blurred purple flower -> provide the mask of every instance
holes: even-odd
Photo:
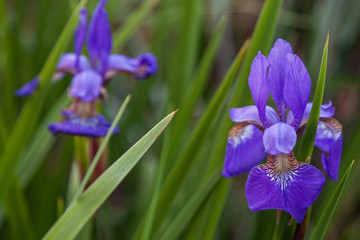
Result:
[[[249,85],[255,105],[230,109],[230,117],[233,121],[238,123],[230,130],[226,152],[224,169],[222,174],[225,178],[245,173],[251,169],[245,188],[246,195],[249,206],[252,211],[268,209],[281,209],[290,213],[297,221],[301,222],[308,208],[317,198],[325,182],[325,178],[319,170],[312,166],[296,160],[293,151],[296,141],[303,133],[313,104],[307,102],[309,98],[311,85],[310,77],[303,63],[297,55],[293,54],[290,44],[282,39],[277,39],[267,58],[259,52],[253,61],[249,77]],[[322,163],[325,171],[332,180],[337,180],[342,148],[342,128],[340,123],[332,117],[335,111],[331,103],[321,106],[320,117],[316,134],[315,145],[323,151],[322,158]],[[266,105],[270,92],[277,107],[277,112],[271,107]],[[265,164],[258,165],[264,158],[268,154],[267,160]]]
[[[69,90],[69,95],[75,99],[70,108],[63,112],[64,121],[49,124],[48,128],[54,134],[65,133],[63,134],[79,135],[91,137],[98,137],[105,136],[110,126],[104,117],[100,115],[96,112],[96,101],[100,98],[105,98],[106,94],[105,86],[117,73],[124,72],[132,73],[135,78],[140,79],[144,79],[157,72],[157,62],[155,57],[150,53],[142,54],[135,58],[131,58],[118,54],[111,54],[112,46],[111,28],[105,8],[107,0],[100,0],[97,5],[94,11],[88,27],[87,28],[88,14],[85,8],[81,10],[79,16],[79,23],[74,33],[74,46],[75,52],[63,54],[58,62],[54,76],[54,80],[61,80],[67,72],[74,75]],[[35,79],[20,89],[16,93],[22,96],[31,95],[39,83],[39,78]],[[81,53],[86,40],[89,59]],[[116,128],[113,133],[119,133],[118,127]]]

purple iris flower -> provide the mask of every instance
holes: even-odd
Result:
[[[317,198],[325,182],[325,178],[319,170],[310,165],[296,160],[293,151],[296,141],[304,132],[311,109],[313,103],[308,103],[311,85],[311,79],[303,63],[297,55],[293,54],[290,44],[282,39],[277,39],[267,58],[259,52],[253,61],[248,81],[255,105],[230,109],[230,118],[237,124],[230,130],[226,152],[224,169],[222,174],[225,178],[245,173],[251,170],[245,187],[246,196],[249,207],[252,211],[268,209],[281,209],[290,213],[298,222],[302,222],[304,216],[308,208]],[[337,180],[342,150],[342,125],[333,117],[335,110],[331,103],[321,106],[320,116],[315,139],[315,145],[322,150],[322,162],[324,170],[332,180]],[[277,107],[277,112],[271,107],[266,105],[270,92]],[[266,164],[257,165],[267,156]]]
[[[112,46],[111,28],[105,8],[107,0],[100,0],[97,5],[90,21],[89,26],[87,26],[88,14],[85,8],[81,10],[79,16],[79,23],[74,33],[74,44],[75,52],[63,54],[58,62],[54,76],[54,80],[61,80],[67,72],[74,75],[69,90],[69,95],[74,98],[73,104],[66,110],[62,112],[63,121],[49,124],[48,129],[55,135],[60,133],[93,137],[100,137],[105,136],[111,124],[107,122],[105,118],[96,112],[96,102],[100,99],[106,98],[106,91],[104,87],[108,84],[109,80],[117,74],[123,72],[132,73],[135,78],[142,80],[157,72],[157,62],[155,57],[150,53],[144,53],[135,58],[131,58],[120,54],[111,54]],[[22,96],[29,95],[34,91],[39,82],[38,77],[36,82],[32,81],[17,91],[17,94]],[[89,59],[81,54],[86,40]],[[113,133],[118,133],[120,129],[116,128]]]
[[[35,90],[37,87],[39,83],[39,79],[37,76],[34,78],[29,82],[23,86],[19,89],[15,91],[15,93],[16,95],[21,97],[28,96],[32,95]]]

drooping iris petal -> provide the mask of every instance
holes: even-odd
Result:
[[[254,102],[258,109],[260,119],[264,126],[267,126],[266,119],[265,110],[268,97],[269,93],[268,80],[267,71],[269,66],[269,62],[266,57],[262,55],[259,51],[257,56],[254,59],[251,66],[250,74],[248,80],[249,85],[253,98]]]
[[[100,91],[102,84],[102,79],[100,75],[96,72],[92,70],[86,70],[76,74],[72,80],[70,90],[70,95],[76,98],[80,98],[83,102],[88,102],[92,101],[98,97],[100,93]]]
[[[230,177],[248,172],[250,169],[258,164],[263,160],[266,155],[262,142],[262,138],[263,134],[258,128],[251,124],[243,123],[239,123],[230,130],[226,152],[224,169],[222,173],[223,177]]]
[[[135,78],[140,79],[144,79],[157,72],[158,67],[157,66],[157,61],[154,55],[150,53],[145,53],[140,55],[136,58],[130,58],[126,56],[119,54],[114,54],[110,55],[108,59],[106,75],[106,79],[110,79],[120,72],[128,72],[133,74]]]
[[[134,77],[140,80],[142,80],[154,74],[158,71],[157,61],[154,55],[150,53],[145,53],[140,55],[136,58],[136,62],[137,68],[134,74]]]
[[[112,47],[111,29],[106,10],[104,8],[108,0],[101,0],[97,5],[93,13],[89,26],[88,34],[87,47],[93,67],[102,74],[105,73],[106,66],[107,62],[107,58],[109,57]]]
[[[325,183],[325,179],[321,172],[313,166],[306,164],[300,164],[293,160],[289,160],[289,154],[281,154],[277,156],[270,156],[275,159],[270,159],[273,163],[270,162],[253,168],[250,173],[245,188],[245,192],[249,207],[252,211],[256,211],[268,209],[281,209],[288,212],[294,217],[297,222],[301,223],[307,210],[316,199]]]
[[[290,44],[286,41],[282,39],[278,39],[275,43],[269,54],[268,59],[270,64],[268,73],[269,83],[269,89],[272,96],[277,106],[282,121],[286,120],[285,119],[286,109],[286,105],[284,101],[283,92],[285,80],[285,55],[288,53],[293,53]]]
[[[295,125],[297,129],[303,117],[307,102],[309,98],[311,86],[311,80],[306,68],[301,60],[297,55],[293,54],[286,54],[285,59],[285,70],[284,99],[286,104],[290,109],[295,119]]]
[[[285,123],[279,122],[264,130],[263,142],[265,149],[266,152],[272,155],[276,155],[280,153],[290,153],[293,149],[296,143],[297,136],[295,131],[294,128],[289,125]]]
[[[338,177],[338,174],[341,157],[342,149],[342,143],[343,139],[342,137],[341,124],[336,120],[332,118],[321,118],[318,124],[314,145],[316,146],[324,152],[322,155],[322,161],[324,169],[327,174],[332,180],[336,181]]]
[[[77,56],[75,53],[66,53],[61,56],[59,61],[56,67],[56,71],[53,77],[53,80],[57,81],[62,79],[65,73],[70,73],[74,75],[78,72],[85,70],[91,69],[90,63],[86,57],[87,56],[81,55],[78,59],[78,66],[76,66]]]
[[[74,113],[70,118],[65,120],[61,122],[53,123],[49,123],[48,128],[53,135],[63,134],[83,136],[92,137],[105,137],[111,125],[111,124],[107,122],[104,116],[98,114],[92,117],[86,118],[77,117]],[[116,134],[120,132],[117,126],[111,134]]]
[[[34,78],[19,89],[15,91],[15,95],[20,96],[18,97],[23,97],[27,96],[32,95],[35,90],[38,87],[39,83],[39,79],[37,75],[35,78]]]
[[[330,118],[335,114],[335,109],[332,105],[332,102],[330,101],[328,102],[330,103],[321,105],[319,117]],[[307,103],[303,116],[303,120],[309,117],[313,103],[312,102],[308,102],[310,103]],[[295,127],[295,119],[293,114],[290,110],[287,116],[286,122],[290,125]]]
[[[75,52],[77,57],[75,65],[76,69],[80,70],[79,69],[80,59],[81,53],[85,39],[86,33],[87,21],[88,13],[87,15],[87,10],[84,8],[83,7],[80,11],[79,16],[79,23],[74,33],[74,44]]]
[[[233,108],[229,109],[230,116],[231,120],[235,122],[252,121],[256,121],[261,122],[259,115],[258,108],[254,105],[250,105],[252,106],[248,106],[240,108]],[[270,126],[278,122],[280,121],[276,112],[272,107],[268,106],[266,106],[266,117],[267,121]]]

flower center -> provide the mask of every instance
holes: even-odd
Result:
[[[276,184],[281,186],[281,190],[285,190],[286,187],[294,181],[294,176],[296,176],[298,171],[297,170],[302,163],[299,163],[294,156],[293,152],[289,153],[291,154],[287,154],[281,153],[277,155],[268,155],[267,163],[263,165],[264,167],[268,169],[267,174],[267,176],[271,178],[270,180]]]

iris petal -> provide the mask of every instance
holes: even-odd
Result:
[[[330,103],[321,105],[319,117],[330,118],[335,114],[335,109],[332,105],[332,102],[330,101],[328,102]],[[313,103],[312,102],[308,102],[310,103],[307,103],[303,116],[303,120],[309,117],[312,107]],[[290,110],[287,116],[286,122],[290,125],[295,127],[295,119],[293,114]]]
[[[285,120],[286,106],[284,101],[283,92],[285,80],[285,70],[284,72],[285,64],[285,55],[288,53],[293,53],[290,44],[286,41],[282,39],[278,39],[275,43],[269,54],[268,59],[270,64],[268,73],[269,81],[269,89],[272,96],[277,106],[279,113],[283,121]]]
[[[79,17],[79,23],[74,33],[74,45],[75,51],[77,58],[75,66],[76,66],[76,69],[79,69],[79,65],[80,57],[83,46],[85,40],[87,23],[87,19],[88,15],[86,10],[87,9],[83,8],[80,10]]]
[[[39,79],[37,75],[35,78],[34,78],[19,89],[15,91],[15,95],[20,96],[18,97],[23,97],[32,95],[34,91],[35,91],[39,84]]]
[[[150,53],[144,53],[135,58],[131,58],[120,54],[113,54],[109,56],[107,66],[106,79],[110,79],[120,72],[128,72],[133,74],[135,78],[140,79],[144,79],[157,72],[158,67],[157,65],[157,61],[154,55]]]
[[[263,133],[259,129],[253,125],[245,123],[241,123],[236,125],[230,130],[226,152],[224,169],[222,173],[223,177],[231,177],[235,175],[239,175],[247,172],[253,167],[260,163],[266,155],[262,141],[262,137]]]
[[[70,118],[58,123],[49,123],[48,128],[54,136],[55,135],[62,134],[75,135],[91,137],[104,137],[107,133],[110,128],[111,124],[107,122],[104,116],[98,114],[96,116],[88,118],[81,118],[74,115]],[[116,127],[112,134],[120,133],[118,127]]]
[[[272,159],[274,164],[264,164],[253,168],[250,173],[245,188],[245,192],[249,207],[252,211],[256,211],[268,209],[281,209],[288,212],[294,217],[297,222],[302,222],[304,216],[307,210],[316,199],[325,183],[325,179],[321,172],[313,166],[306,164],[295,163],[290,159],[288,154],[283,154],[276,156],[271,156],[275,159]]]
[[[297,55],[293,54],[286,54],[285,61],[285,71],[284,73],[286,78],[284,86],[284,99],[287,105],[290,109],[295,119],[295,127],[297,128],[302,120],[303,116],[310,93],[311,85],[311,80],[306,68],[301,60]]]
[[[325,171],[330,178],[335,181],[338,179],[338,174],[341,157],[342,149],[342,141],[343,141],[341,128],[341,124],[336,120],[332,118],[321,118],[318,124],[315,140],[314,144],[324,152],[322,155],[322,163]]]
[[[267,72],[269,65],[268,59],[259,52],[258,51],[258,55],[254,59],[252,63],[249,77],[248,81],[255,105],[257,106],[259,113],[260,119],[264,126],[267,126],[265,110],[268,97],[269,93],[268,79]]]
[[[111,29],[109,20],[108,19],[106,10],[104,8],[108,0],[101,0],[97,5],[93,13],[89,26],[87,46],[91,61],[93,65],[96,69],[98,71],[102,74],[105,72],[107,60],[110,54],[112,47]]]
[[[79,73],[75,75],[71,83],[70,94],[70,95],[74,97],[79,98],[84,102],[88,102],[92,101],[98,97],[99,96],[102,83],[102,79],[100,75],[96,72],[92,70],[87,70]]]
[[[273,125],[269,128],[265,129],[263,139],[264,146],[266,152],[272,155],[276,155],[280,153],[290,153],[293,149],[296,143],[297,136],[295,131],[294,128],[289,125],[285,123],[280,122]]]
[[[250,105],[252,106],[248,106],[240,108],[233,108],[229,109],[230,116],[231,120],[235,122],[252,121],[256,121],[261,122],[259,115],[258,108],[254,105]],[[266,106],[266,117],[267,121],[270,126],[278,122],[279,122],[279,118],[276,112],[272,107],[268,106]]]

